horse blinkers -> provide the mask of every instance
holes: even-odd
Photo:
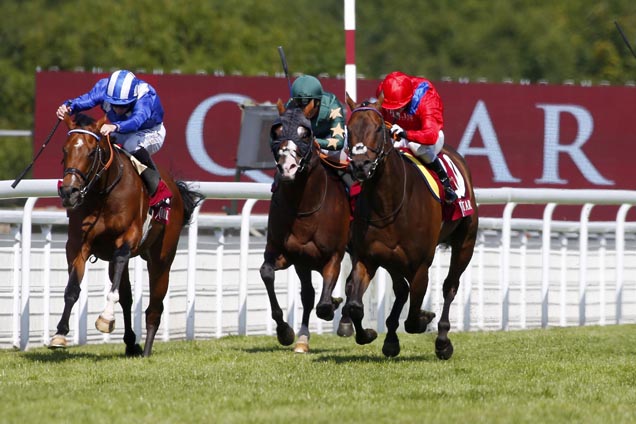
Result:
[[[294,122],[293,120],[288,124],[284,124],[281,118],[273,124],[271,131],[271,136],[273,140],[273,151],[280,180],[284,182],[294,180],[297,174],[303,172],[311,157],[312,152],[313,134],[309,121]]]

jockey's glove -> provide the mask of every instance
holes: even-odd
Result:
[[[406,139],[406,134],[403,128],[397,124],[393,124],[391,127],[390,131],[393,139],[396,140]]]

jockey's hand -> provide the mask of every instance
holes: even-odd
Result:
[[[71,110],[70,107],[65,104],[63,104],[59,106],[56,112],[56,115],[59,120],[63,120],[65,115],[66,114],[70,114]]]
[[[403,128],[396,124],[392,124],[390,131],[393,139],[396,140],[406,139],[406,134]]]
[[[105,136],[107,136],[117,130],[117,126],[112,124],[104,124],[100,129],[100,133]]]
[[[402,139],[394,141],[393,146],[394,144],[394,148],[398,149],[400,148],[404,148],[408,147],[408,141],[406,138],[402,138]]]

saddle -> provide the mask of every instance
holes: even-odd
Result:
[[[442,204],[442,213],[444,221],[454,221],[473,214],[474,212],[470,191],[466,189],[466,183],[463,176],[449,156],[441,153],[438,156],[447,173],[452,187],[458,196],[457,200],[451,204],[442,201],[441,195],[444,192],[443,187],[436,174],[428,169],[421,160],[414,156],[408,148],[400,148],[399,150],[404,160],[418,170],[420,175],[424,180],[430,192],[437,201]]]

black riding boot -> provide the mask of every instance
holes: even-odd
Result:
[[[436,173],[438,177],[444,188],[445,196],[445,202],[451,204],[459,197],[457,195],[450,185],[450,181],[446,172],[439,158],[437,158],[432,162],[426,165],[427,167]]]
[[[152,160],[150,155],[145,148],[141,147],[132,154],[134,157],[147,167],[144,171],[141,172],[140,176],[147,189],[150,196],[152,196],[156,192],[161,178],[156,166]]]

